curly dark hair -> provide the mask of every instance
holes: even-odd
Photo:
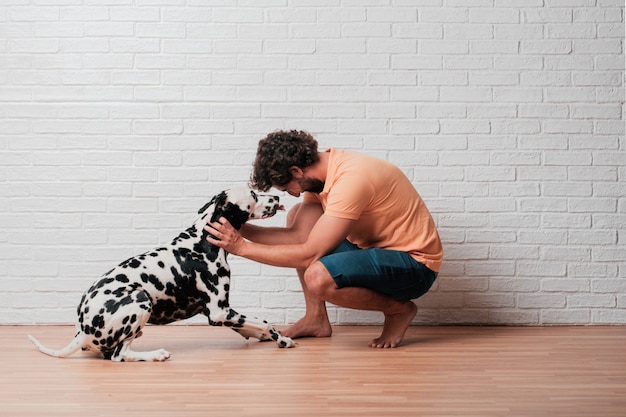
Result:
[[[274,131],[259,141],[256,157],[253,166],[250,182],[251,187],[266,193],[272,186],[283,187],[293,180],[293,176],[290,169],[294,167],[305,168],[319,161],[318,144],[312,135],[305,131],[292,130],[288,131]]]

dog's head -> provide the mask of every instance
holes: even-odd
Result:
[[[213,197],[212,200],[199,210],[199,214],[210,210],[213,205],[213,211],[211,215],[211,222],[216,222],[220,217],[224,217],[230,222],[232,226],[238,229],[247,221],[251,219],[257,219],[268,218],[274,216],[278,210],[282,210],[285,208],[279,204],[279,196],[264,194],[259,194],[247,187],[236,187],[224,191]]]

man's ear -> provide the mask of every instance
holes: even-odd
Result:
[[[303,177],[303,173],[302,169],[296,166],[292,166],[290,169],[290,171],[293,177],[296,178],[301,178]]]

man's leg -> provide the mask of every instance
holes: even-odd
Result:
[[[326,302],[322,299],[315,296],[310,292],[304,279],[304,271],[299,269],[297,271],[302,288],[305,300],[305,316],[288,328],[280,332],[285,336],[292,338],[311,337],[330,337],[332,334],[332,330],[327,313]]]
[[[316,297],[310,292],[304,280],[304,270],[297,269],[297,273],[301,284],[305,300],[305,316],[288,328],[280,332],[285,336],[292,338],[309,337],[329,337],[332,333],[332,329],[328,318],[325,301]],[[300,227],[304,226],[310,229],[322,214],[321,206],[317,212],[313,207],[308,207],[304,210],[300,211],[301,205],[299,204],[291,209],[287,215],[286,224],[287,228],[293,226],[295,222],[301,222]]]
[[[325,300],[339,306],[355,309],[379,311],[384,312],[385,320],[381,336],[371,341],[369,346],[380,348],[392,348],[398,346],[404,337],[405,333],[417,312],[417,307],[410,301],[401,301],[376,291],[362,287],[345,287],[340,289],[324,266],[321,262],[315,262],[305,271],[303,287],[307,287],[310,294],[317,299]]]

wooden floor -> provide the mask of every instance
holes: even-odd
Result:
[[[172,359],[162,363],[112,363],[80,352],[68,359],[51,358],[38,352],[25,335],[32,333],[45,345],[55,348],[63,347],[74,333],[70,326],[0,326],[0,415],[4,417],[39,416],[47,417],[100,416],[174,417],[179,416],[360,416],[388,417],[393,416],[556,416],[579,417],[626,416],[626,327],[410,327],[403,345],[393,351],[367,348],[367,342],[378,335],[380,327],[337,326],[331,339],[301,339],[295,349],[279,349],[271,342],[246,341],[229,329],[197,326],[149,326],[133,346],[137,350],[164,348],[172,352]]]

